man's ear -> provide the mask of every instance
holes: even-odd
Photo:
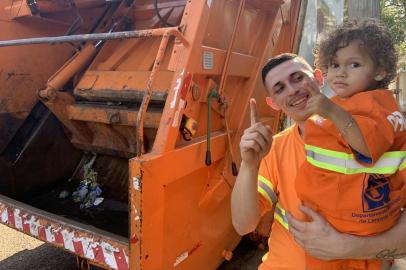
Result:
[[[324,85],[324,78],[321,70],[319,69],[315,69],[314,74],[315,77],[318,82],[320,87]]]
[[[378,67],[375,74],[374,80],[377,81],[381,81],[385,78],[387,74],[385,69],[382,67]]]
[[[273,102],[271,97],[266,97],[265,99],[268,106],[269,106],[275,110],[280,110],[279,106],[278,106]]]

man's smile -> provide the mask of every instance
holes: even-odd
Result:
[[[289,101],[288,106],[293,107],[305,107],[308,99],[309,98],[309,94],[299,94],[299,95],[293,98]]]

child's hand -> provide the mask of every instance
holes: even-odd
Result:
[[[334,103],[320,91],[319,85],[316,82],[309,78],[308,77],[305,83],[305,86],[309,91],[311,95],[307,102],[306,109],[311,115],[316,114],[317,114],[325,118],[330,118],[329,116],[331,112],[331,110],[334,105]]]

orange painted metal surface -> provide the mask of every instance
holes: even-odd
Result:
[[[1,50],[0,65],[0,98],[1,102],[0,111],[0,151],[4,150],[22,123],[34,106],[38,99],[36,93],[45,83],[55,70],[59,68],[69,57],[73,52],[72,48],[65,44],[57,47],[46,45],[30,46],[23,50],[13,47],[8,47]],[[2,21],[0,25],[0,40],[6,40],[24,37],[33,37],[47,35],[59,35],[63,34],[64,28],[58,24],[50,25],[41,20],[27,21],[26,24],[18,21],[11,21],[12,14],[8,8],[13,4],[13,1],[0,1],[0,17]],[[25,25],[30,23],[31,27]],[[52,54],[52,58],[48,57]]]
[[[126,246],[118,248],[126,257],[127,268],[120,268],[117,263],[104,263],[101,258],[84,253],[78,255],[104,267],[115,269],[150,270],[175,269],[216,269],[241,240],[231,225],[230,195],[235,179],[231,163],[240,164],[238,147],[241,134],[248,124],[247,104],[251,97],[256,97],[262,121],[271,125],[275,132],[279,127],[280,114],[266,106],[264,100],[265,94],[259,74],[261,66],[267,58],[282,51],[289,52],[294,50],[300,1],[218,0],[159,0],[156,7],[153,0],[123,1],[73,0],[74,6],[48,0],[26,1],[5,0],[0,2],[0,29],[10,29],[0,33],[0,41],[21,38],[74,35],[80,39],[91,33],[135,31],[131,39],[101,40],[56,45],[44,44],[0,48],[0,53],[6,57],[0,59],[0,128],[6,126],[3,116],[13,123],[5,135],[0,133],[0,149],[7,147],[20,127],[25,127],[33,105],[40,100],[62,125],[71,145],[80,151],[97,153],[96,164],[122,164],[116,167],[97,166],[100,183],[106,191],[106,196],[127,203],[128,218],[119,221],[128,227]],[[24,205],[14,205],[5,199],[0,201],[0,209],[28,211]],[[62,229],[75,236],[84,234],[79,225],[68,226]],[[206,166],[207,135],[210,130],[211,166]],[[57,220],[49,218],[41,211],[41,223],[57,224]],[[84,162],[80,162],[72,177],[82,170]],[[116,234],[115,229],[103,225],[103,229]],[[28,230],[21,231],[42,239]],[[92,235],[87,241],[96,241]],[[70,248],[56,243],[60,248]]]
[[[192,17],[199,21],[191,31],[193,35],[190,40],[192,52],[180,45],[175,46],[176,54],[182,53],[180,57],[172,59],[171,66],[175,68],[175,80],[172,85],[173,94],[168,93],[168,100],[173,102],[173,106],[165,107],[153,149],[142,157],[132,159],[130,165],[130,186],[134,187],[130,191],[131,207],[131,238],[130,258],[141,258],[135,269],[215,269],[222,257],[224,250],[233,250],[239,238],[232,228],[229,207],[230,192],[234,181],[231,171],[226,129],[225,116],[230,129],[233,152],[238,153],[239,135],[247,124],[245,113],[249,98],[253,93],[259,102],[263,100],[264,94],[258,75],[259,69],[265,58],[273,54],[277,46],[291,52],[293,48],[293,38],[290,42],[278,43],[279,33],[286,31],[294,32],[296,23],[288,24],[282,31],[282,9],[292,8],[292,17],[298,10],[298,6],[279,6],[276,0],[269,5],[275,4],[274,9],[269,8],[270,16],[268,12],[261,13],[254,2],[247,1],[237,32],[232,56],[236,59],[253,59],[250,69],[246,69],[241,65],[230,65],[229,73],[233,70],[233,75],[228,76],[222,97],[213,104],[212,140],[212,164],[209,168],[204,165],[206,144],[204,137],[207,123],[207,93],[214,88],[218,90],[229,45],[241,1],[226,2],[214,1],[210,9],[206,3],[196,4]],[[184,142],[178,135],[178,115],[184,114],[198,121],[197,135],[189,142]],[[276,131],[279,116],[261,104],[261,115],[269,115],[262,120],[270,122]],[[194,96],[191,87],[184,93],[175,94],[178,85],[182,86],[188,74],[192,74],[192,79],[195,91],[200,93]],[[208,76],[213,79],[215,85],[209,86]],[[156,176],[156,170],[163,172]],[[231,16],[225,24],[226,16]],[[153,215],[144,215],[147,211]],[[222,54],[221,61],[217,56]],[[254,24],[257,28],[251,28]]]

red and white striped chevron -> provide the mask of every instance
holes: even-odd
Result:
[[[27,213],[23,213],[20,209],[4,207],[6,205],[0,205],[0,210],[1,218],[1,222],[36,238],[63,248],[80,256],[95,262],[100,265],[119,270],[125,270],[129,269],[127,250],[120,245],[111,241],[105,241],[99,237],[89,237],[89,234],[75,230],[63,225],[50,222]]]

